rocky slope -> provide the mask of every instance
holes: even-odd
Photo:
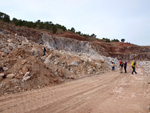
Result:
[[[150,59],[150,47],[142,47],[126,43],[110,43],[102,42],[98,40],[90,41],[85,38],[75,34],[71,35],[70,33],[66,33],[58,36],[49,34],[48,32],[31,29],[24,27],[17,27],[13,25],[1,22],[0,23],[0,86],[1,90],[0,95],[5,94],[30,90],[56,84],[62,83],[62,82],[83,77],[90,76],[103,73],[110,70],[111,65],[111,61],[115,62],[116,66],[118,66],[118,59],[129,59],[127,60],[138,59],[142,60]],[[43,56],[43,46],[47,48],[46,54],[47,55]]]
[[[62,82],[87,76],[103,73],[109,69],[107,65],[108,61],[105,61],[104,57],[101,56],[94,51],[91,47],[88,42],[77,41],[76,39],[62,38],[52,36],[46,33],[27,28],[22,27],[15,27],[15,26],[3,23],[0,23],[0,86],[1,90],[0,95],[11,93],[19,92],[23,92],[27,90],[30,90],[56,84],[62,83]],[[47,55],[43,56],[43,46],[47,48],[46,54]]]

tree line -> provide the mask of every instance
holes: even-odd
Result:
[[[2,21],[15,24],[17,26],[25,26],[30,28],[45,29],[50,31],[54,34],[57,33],[58,30],[62,30],[63,32],[67,31],[71,31],[72,32],[81,35],[79,36],[90,37],[96,38],[96,35],[94,33],[90,35],[88,34],[81,33],[81,31],[76,31],[74,27],[70,28],[72,29],[68,29],[64,26],[59,24],[54,24],[50,21],[43,22],[40,20],[35,21],[37,22],[23,20],[15,18],[14,18],[11,20],[9,15],[6,14],[2,12],[0,12],[0,20],[2,20]],[[103,38],[104,41],[109,42],[120,42],[118,41],[120,40],[116,39],[111,40],[107,38]],[[121,39],[121,42],[124,42],[125,40],[126,39]]]
[[[8,15],[4,13],[0,12],[0,20],[2,20],[2,21],[10,23],[10,22],[16,25],[17,26],[25,26],[31,28],[33,28],[44,29],[52,31],[53,34],[57,33],[57,32],[59,29],[63,31],[70,31],[78,34],[85,37],[91,37],[96,38],[96,35],[94,33],[90,35],[88,34],[81,33],[80,31],[76,31],[75,28],[72,27],[71,29],[68,29],[64,26],[59,24],[54,24],[50,21],[43,22],[40,20],[35,21],[37,22],[23,20],[21,19],[14,18],[11,20],[9,15]]]
[[[104,41],[109,42],[120,42],[118,39],[112,39],[112,40],[108,38],[103,38]],[[121,42],[126,42],[125,41],[124,37],[123,39],[122,37]]]

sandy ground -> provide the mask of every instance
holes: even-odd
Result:
[[[113,72],[108,72],[104,74],[94,76],[81,79],[55,86],[49,87],[44,88],[17,94],[5,95],[0,97],[0,113],[150,113],[150,77],[143,74],[143,68],[137,68],[138,75],[133,75],[130,73],[119,73],[117,70]]]

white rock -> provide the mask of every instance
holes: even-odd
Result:
[[[0,77],[4,76],[4,73],[0,73]]]
[[[13,78],[15,79],[11,79],[11,83],[19,83],[20,81],[20,80]]]
[[[91,67],[88,71],[89,74],[92,74],[94,71]]]
[[[9,69],[7,67],[3,67],[3,70],[6,71]]]
[[[76,66],[78,66],[78,63],[75,61],[74,60],[71,64],[71,65]]]
[[[30,72],[26,72],[26,75],[25,73],[24,77],[29,76]]]
[[[102,64],[98,63],[95,63],[98,69],[101,69],[102,68]]]
[[[7,49],[3,48],[2,47],[2,51],[8,54],[9,52]]]
[[[9,74],[8,73],[7,78],[12,78],[16,75],[14,74]]]
[[[41,60],[45,61],[46,57],[47,56],[43,56],[42,55]]]
[[[57,65],[59,64],[59,61],[55,61],[54,64]]]
[[[24,76],[22,80],[23,82],[26,81],[32,77],[30,76]]]

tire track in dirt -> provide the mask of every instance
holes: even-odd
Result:
[[[131,113],[135,113],[139,112],[141,113],[145,113],[149,110],[145,108],[149,105],[150,93],[148,89],[149,88],[150,88],[147,84],[148,81],[146,76],[141,76],[140,74],[134,75],[129,74],[131,73],[121,74],[117,71],[113,72],[109,72],[98,76],[94,76],[81,79],[55,86],[39,89],[18,94],[3,96],[0,97],[0,112],[3,113],[13,113],[11,112],[20,113],[24,113],[28,112],[33,113],[100,113],[105,113],[109,112],[114,113],[118,112],[127,113],[127,112]],[[139,71],[141,71],[140,69],[139,67]]]

